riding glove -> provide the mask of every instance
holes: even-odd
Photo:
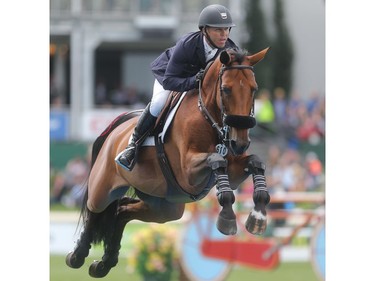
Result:
[[[203,78],[205,70],[203,69],[202,69],[196,74],[195,79],[195,88],[197,88],[198,90],[200,82],[204,79]]]

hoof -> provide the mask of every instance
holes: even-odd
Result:
[[[267,226],[267,222],[266,215],[263,215],[262,212],[254,210],[253,210],[249,216],[245,224],[245,226],[248,232],[255,235],[262,235],[265,231]]]
[[[217,228],[222,234],[227,235],[234,235],[237,233],[237,229],[236,218],[232,219],[228,219],[224,218],[221,216],[219,216],[216,224]]]
[[[89,271],[89,275],[94,278],[101,278],[106,276],[109,272],[111,268],[111,267],[106,266],[103,262],[104,261],[94,261],[90,266]]]
[[[66,263],[69,267],[74,268],[76,269],[81,267],[84,263],[85,259],[85,257],[79,256],[75,254],[73,253],[75,252],[70,252],[66,257],[65,262],[66,260]]]

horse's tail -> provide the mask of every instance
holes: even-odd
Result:
[[[143,110],[139,110],[135,111],[132,111],[128,113],[123,113],[113,120],[110,124],[93,143],[91,154],[91,162],[89,174],[90,175],[92,168],[103,145],[105,141],[111,132],[117,127],[121,124],[130,119],[140,114]],[[106,233],[110,230],[110,226],[115,218],[115,213],[117,209],[117,200],[108,206],[102,213],[96,215],[97,225],[101,225],[94,232],[93,242],[98,243],[107,237]],[[84,219],[88,216],[90,212],[87,207],[88,195],[88,177],[84,185],[84,194],[80,214],[79,220],[78,224],[83,226],[85,222]]]

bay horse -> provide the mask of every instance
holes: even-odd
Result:
[[[184,96],[174,117],[161,150],[154,146],[141,146],[136,166],[129,172],[116,164],[115,159],[128,144],[140,112],[134,111],[118,116],[93,143],[91,168],[85,189],[85,193],[79,221],[83,222],[83,229],[73,251],[66,256],[66,264],[72,268],[80,268],[88,255],[92,244],[103,243],[104,253],[101,261],[94,261],[88,270],[91,277],[104,277],[117,264],[121,240],[126,224],[132,220],[161,223],[180,219],[184,212],[185,204],[203,199],[215,185],[218,202],[222,208],[216,224],[219,231],[226,235],[233,235],[237,232],[236,217],[232,207],[235,200],[233,191],[247,178],[252,174],[254,185],[253,199],[254,207],[245,224],[247,231],[253,234],[263,234],[266,228],[266,206],[270,200],[265,178],[265,165],[258,156],[247,152],[250,144],[250,130],[256,123],[254,116],[254,100],[257,87],[253,66],[264,58],[268,48],[250,56],[246,50],[230,49],[222,51],[214,61],[206,67],[199,89],[188,91]],[[156,143],[159,135],[154,133]]]

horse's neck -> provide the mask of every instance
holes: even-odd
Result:
[[[203,92],[201,93],[203,105],[202,113],[210,115],[215,121],[215,122],[219,122],[221,117],[221,110],[219,105],[220,101],[217,94],[218,88],[217,90],[218,85],[217,80],[213,79],[206,85],[214,85],[213,87],[207,86],[203,87],[201,91]],[[207,111],[206,113],[203,111]]]

